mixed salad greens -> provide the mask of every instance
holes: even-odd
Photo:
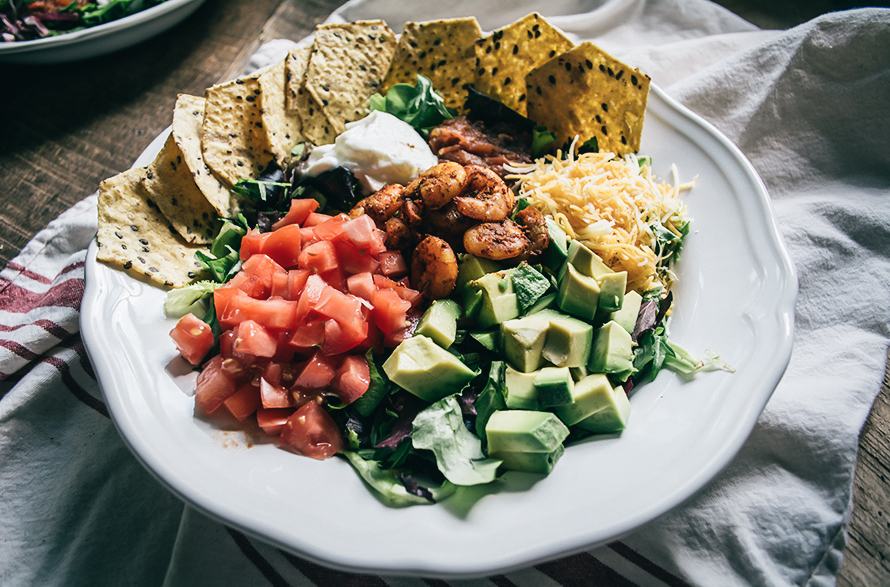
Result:
[[[25,41],[55,36],[90,28],[122,18],[162,3],[167,0],[0,0],[0,35],[4,42]]]
[[[621,277],[548,218],[550,245],[537,257],[512,265],[464,255],[454,290],[448,298],[430,302],[411,289],[404,260],[377,243],[358,218],[344,215],[360,200],[355,179],[348,170],[337,168],[314,178],[299,177],[299,163],[309,145],[294,148],[294,165],[284,171],[273,166],[259,180],[241,180],[234,190],[253,201],[255,214],[226,220],[209,253],[197,255],[213,279],[169,292],[164,306],[169,316],[200,316],[181,331],[197,332],[202,341],[198,351],[186,344],[179,348],[194,364],[203,364],[204,390],[213,387],[213,376],[230,369],[227,395],[208,399],[199,379],[198,402],[208,412],[222,406],[239,419],[256,412],[259,425],[285,448],[320,459],[338,454],[346,458],[385,503],[396,506],[435,502],[451,495],[457,487],[490,483],[505,469],[547,474],[563,452],[564,443],[624,429],[630,411],[627,394],[665,368],[688,377],[701,369],[731,369],[709,352],[704,361],[669,339],[667,323],[673,299],[660,285],[641,294],[626,291]],[[372,97],[371,107],[394,115],[424,134],[453,115],[422,75],[415,86],[397,83],[385,96]],[[255,291],[266,280],[258,299],[279,300],[283,295],[297,314],[296,327],[276,335],[253,305],[236,305],[238,287]],[[653,227],[661,266],[677,261],[689,226],[679,233]],[[321,376],[327,384],[295,403],[289,385]],[[555,137],[544,128],[531,126],[535,151],[556,153]],[[289,252],[270,244],[285,229],[304,241],[304,251]],[[261,378],[260,393],[234,381],[245,367]],[[475,96],[474,109],[497,117],[498,103],[484,96]],[[323,261],[325,247],[352,252],[351,261]],[[270,255],[281,262],[272,269],[260,269],[258,258]],[[355,294],[358,314],[335,289]],[[519,199],[513,217],[530,204]],[[295,413],[310,427],[297,430]]]

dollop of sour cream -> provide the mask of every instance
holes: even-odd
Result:
[[[372,193],[389,184],[398,183],[405,185],[427,169],[437,164],[438,160],[422,137],[410,125],[387,113],[380,111],[373,111],[363,119],[349,123],[333,144],[319,146],[313,149],[306,162],[303,172],[311,176],[316,176],[323,172],[340,166],[350,170],[357,178],[366,194]]]

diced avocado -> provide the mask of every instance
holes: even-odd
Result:
[[[575,384],[570,404],[558,407],[555,412],[568,427],[574,425],[606,407],[614,404],[612,397],[614,393],[612,385],[605,374],[594,374],[583,379]]]
[[[557,295],[556,291],[552,293],[547,294],[538,299],[538,300],[533,306],[529,308],[527,314],[530,315],[541,311],[542,310],[555,306],[555,302]]]
[[[594,320],[597,310],[600,287],[596,279],[585,275],[576,270],[573,265],[567,263],[563,274],[560,279],[559,288],[557,296],[557,304],[560,309],[569,314],[588,321]]]
[[[586,366],[592,346],[593,326],[583,321],[552,310],[544,310],[538,314],[549,318],[550,326],[542,353],[543,357],[548,361],[559,367],[575,367]]]
[[[496,453],[492,458],[502,461],[501,465],[501,469],[546,475],[550,473],[558,459],[563,455],[565,449],[563,445],[559,445],[554,451],[548,453],[536,452],[502,451]]]
[[[461,308],[455,301],[448,299],[434,300],[420,320],[415,331],[418,334],[430,337],[435,342],[446,349],[452,345],[456,337],[457,327],[457,320],[461,314]]]
[[[613,272],[613,270],[606,265],[599,256],[577,240],[571,240],[568,247],[567,258],[568,263],[575,267],[579,272],[586,276],[599,280],[602,276]]]
[[[622,305],[620,310],[611,313],[609,319],[616,322],[629,333],[633,332],[642,302],[642,297],[636,291],[632,290],[625,294]]]
[[[556,221],[549,217],[544,217],[550,238],[550,243],[541,256],[541,263],[552,271],[558,273],[567,258],[568,242],[568,238],[566,233],[563,229]]]
[[[506,406],[511,409],[528,410],[539,410],[537,390],[535,386],[535,379],[538,372],[525,373],[516,370],[507,365],[505,372],[505,396]]]
[[[500,267],[497,263],[491,260],[477,257],[467,254],[461,260],[458,270],[458,276],[455,285],[456,290],[466,284],[479,278],[486,274],[498,271]]]
[[[482,305],[483,294],[481,290],[471,287],[467,287],[463,289],[463,298],[464,316],[471,319],[476,317],[481,309]]]
[[[490,456],[501,451],[512,452],[528,452],[549,453],[555,451],[562,443],[569,434],[569,430],[554,414],[549,412],[522,410],[502,410],[493,413],[486,424],[486,433],[488,441],[488,451]]]
[[[480,327],[485,328],[519,317],[519,308],[516,294],[513,289],[511,271],[500,271],[484,275],[480,278],[470,282],[469,287],[476,288],[482,292],[481,305],[476,319]]]
[[[622,307],[625,291],[627,279],[627,275],[626,271],[603,274],[599,279],[599,283],[601,291],[598,301],[598,308],[603,311],[610,312],[617,311]]]
[[[576,383],[589,375],[590,373],[586,365],[582,366],[569,368],[573,378]]]
[[[472,338],[489,350],[494,351],[498,351],[500,347],[500,331],[496,329],[494,330],[473,332],[469,333]]]
[[[571,404],[574,382],[568,367],[544,367],[538,371],[534,381],[538,399],[538,403],[541,408],[547,408]]]
[[[590,371],[594,373],[620,373],[633,368],[632,340],[629,333],[616,322],[611,321],[595,331],[593,345],[588,364]]]
[[[621,431],[626,427],[631,410],[631,405],[625,392],[622,387],[618,386],[612,390],[611,401],[602,409],[594,413],[583,420],[577,423],[577,426],[594,433],[612,433]]]
[[[504,322],[501,326],[501,338],[505,356],[509,364],[518,371],[528,373],[539,369],[543,363],[542,353],[550,325],[549,318],[540,314],[540,313]]]
[[[421,335],[416,335],[400,343],[383,365],[383,369],[390,380],[406,390],[431,403],[457,392],[477,375],[456,357],[438,345],[431,338]]]

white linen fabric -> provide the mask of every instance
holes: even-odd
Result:
[[[670,95],[712,123],[740,147],[766,183],[780,230],[800,277],[795,339],[789,368],[741,452],[720,475],[683,505],[610,545],[545,564],[479,580],[444,582],[347,574],[321,567],[248,537],[183,505],[154,480],[125,448],[109,418],[78,334],[77,314],[82,293],[84,252],[96,229],[95,196],[88,197],[50,224],[0,274],[0,567],[1,585],[414,585],[831,585],[841,562],[859,432],[881,385],[890,332],[890,10],[866,9],[829,14],[787,31],[762,31],[706,0],[585,0],[411,2],[373,0],[346,4],[331,19],[385,18],[390,23],[475,14],[485,30],[493,30],[536,9],[578,40],[589,39],[645,72]],[[281,43],[257,55],[253,67],[264,66],[280,55]]]

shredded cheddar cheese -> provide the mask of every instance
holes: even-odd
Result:
[[[558,222],[570,237],[579,240],[596,253],[615,271],[627,271],[627,289],[642,293],[659,284],[668,290],[674,277],[667,264],[657,253],[656,240],[652,225],[657,224],[679,236],[680,232],[674,224],[684,220],[686,208],[679,198],[680,191],[691,188],[692,182],[680,185],[675,166],[672,170],[673,185],[657,181],[648,164],[640,165],[638,158],[632,154],[620,159],[608,152],[575,154],[577,138],[564,160],[561,152],[536,160],[533,164],[510,166],[508,179],[518,179],[518,195]]]

